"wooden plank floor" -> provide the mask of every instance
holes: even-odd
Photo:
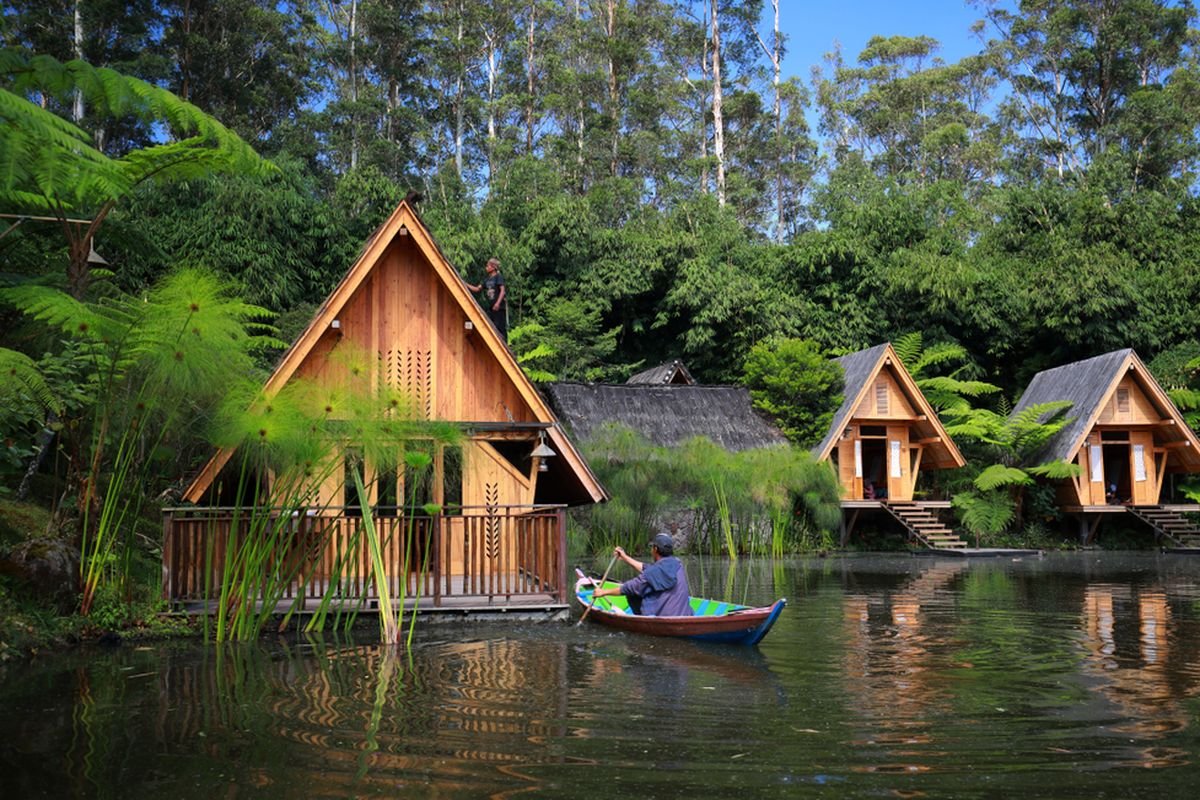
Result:
[[[406,611],[416,610],[419,615],[489,615],[534,618],[565,616],[570,605],[560,602],[556,595],[542,592],[511,594],[469,594],[465,592],[462,578],[451,578],[451,594],[443,594],[436,606],[432,595],[408,596],[403,600]],[[378,612],[378,601],[374,597],[362,602],[355,596],[330,601],[329,613],[357,611],[372,616]],[[179,605],[184,613],[198,615],[215,609],[216,601],[185,601]],[[315,612],[321,604],[321,596],[306,597],[295,613],[306,617]],[[276,604],[276,613],[285,615],[293,606],[296,589],[293,588],[293,598],[285,598]]]

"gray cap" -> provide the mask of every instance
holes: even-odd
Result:
[[[650,546],[655,547],[659,550],[660,554],[664,556],[669,556],[673,554],[674,544],[672,537],[668,534],[664,533],[659,533],[649,542]]]

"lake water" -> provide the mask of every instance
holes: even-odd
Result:
[[[1085,552],[1019,559],[945,560],[897,555],[739,563],[732,578],[734,600],[759,604],[784,595],[790,603],[769,637],[756,648],[708,646],[612,633],[592,623],[442,624],[421,628],[411,662],[370,643],[292,638],[221,648],[175,643],[81,649],[4,667],[0,674],[0,797],[238,798],[243,797],[717,797],[1192,798],[1200,779],[1200,556]],[[721,597],[730,581],[726,563],[687,558],[694,593]]]

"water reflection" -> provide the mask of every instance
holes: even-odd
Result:
[[[1141,767],[1178,766],[1188,762],[1191,754],[1180,748],[1156,744],[1165,736],[1178,733],[1188,726],[1191,717],[1184,701],[1198,693],[1197,682],[1173,682],[1174,675],[1187,674],[1189,665],[1185,660],[1180,671],[1173,668],[1172,630],[1176,627],[1166,593],[1156,589],[1135,590],[1130,587],[1097,584],[1087,587],[1082,616],[1085,650],[1082,672],[1093,680],[1093,689],[1113,706],[1113,716],[1121,721],[1108,726],[1112,731],[1132,737],[1134,741],[1145,742],[1126,763]],[[1118,628],[1118,619],[1129,623]]]
[[[210,649],[184,644],[67,653],[31,664],[6,666],[0,681],[0,796],[17,797],[405,796],[467,797],[637,795],[664,797],[797,796],[833,789],[839,796],[1133,796],[1152,784],[1157,795],[1184,796],[1199,778],[1200,563],[1146,556],[1128,558],[1064,557],[1012,562],[849,559],[740,567],[737,591],[753,602],[787,593],[789,609],[760,648],[725,648],[611,633],[598,626],[447,625],[422,630],[412,659],[389,648],[342,639],[283,640]],[[719,564],[707,564],[703,578],[716,587],[729,581]]]
[[[919,572],[894,589],[870,594],[848,594],[845,601],[845,638],[844,674],[848,683],[847,692],[860,698],[854,707],[865,726],[862,736],[851,741],[854,746],[876,748],[884,762],[859,766],[860,771],[916,773],[931,769],[925,759],[942,754],[931,748],[937,742],[937,728],[932,718],[948,712],[950,693],[932,649],[944,644],[944,629],[926,627],[923,609],[941,603],[948,587],[967,567],[965,560],[949,562],[923,562]]]

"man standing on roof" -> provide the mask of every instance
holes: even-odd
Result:
[[[689,600],[689,590],[685,566],[673,554],[674,544],[671,536],[665,533],[658,533],[649,544],[654,562],[648,567],[642,562],[632,558],[619,546],[615,548],[614,555],[629,564],[639,575],[615,588],[602,588],[595,591],[595,597],[624,595],[632,611],[636,614],[650,616],[692,616],[692,611]]]
[[[493,257],[489,259],[485,267],[487,275],[481,284],[467,284],[468,288],[475,293],[485,290],[486,303],[485,307],[491,320],[499,332],[502,340],[507,341],[507,317],[506,288],[504,280],[499,270],[500,263],[498,258]]]

